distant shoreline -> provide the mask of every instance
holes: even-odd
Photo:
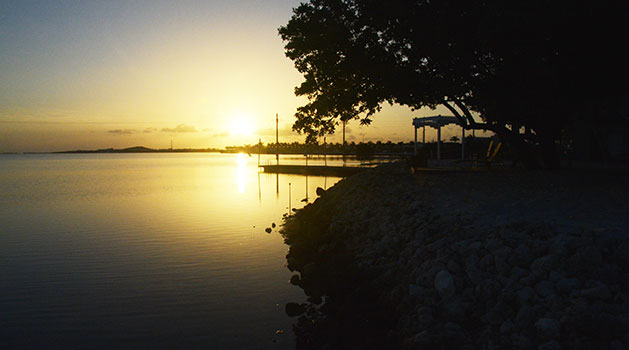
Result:
[[[416,145],[412,142],[403,142],[393,143],[389,141],[385,143],[379,142],[370,142],[356,143],[352,142],[344,145],[339,143],[319,144],[277,143],[235,146],[227,146],[223,148],[181,148],[177,149],[169,148],[155,149],[142,146],[136,146],[124,148],[82,149],[54,151],[2,152],[0,154],[82,154],[105,153],[225,153],[266,154],[338,156],[355,156],[365,159],[384,157],[391,158],[406,158],[414,155],[416,148],[425,156],[436,154],[437,146],[434,142]],[[477,138],[466,141],[465,149],[468,155],[479,154],[484,154],[489,143],[488,139]],[[461,147],[459,143],[453,142],[441,142],[441,149],[442,159],[460,159],[461,153]]]
[[[54,152],[48,152],[51,153],[184,153],[191,152],[214,153],[224,153],[224,150],[210,148],[202,149],[153,149],[141,146],[137,146],[121,149],[115,149],[111,148],[94,150],[74,150]]]
[[[109,148],[105,149],[89,150],[73,150],[40,152],[4,152],[0,153],[5,155],[14,154],[78,154],[109,153],[189,153],[193,152],[200,153],[233,153],[225,150],[211,148],[203,149],[153,149],[141,146],[135,146],[137,147],[132,147],[120,149]]]
[[[199,149],[186,148],[184,149],[153,149],[141,146],[137,146],[120,149],[113,148],[90,150],[72,150],[41,152],[1,152],[0,154],[6,155],[29,154],[99,154],[122,153],[221,153],[234,154],[238,153],[255,154],[259,152],[247,152],[247,150],[237,149],[217,149],[213,148]],[[293,151],[281,150],[278,152],[261,152],[260,154],[302,155],[323,156],[325,155],[335,157],[335,156],[342,157],[344,154],[340,152],[324,152],[310,151],[306,153]],[[397,158],[411,155],[406,153],[378,153],[369,158],[384,157],[390,157]],[[355,153],[349,152],[344,155],[352,158],[358,155]]]

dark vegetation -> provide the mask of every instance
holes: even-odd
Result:
[[[295,142],[289,143],[276,143],[236,146],[230,146],[226,147],[226,151],[231,152],[243,152],[253,154],[261,153],[262,154],[308,154],[355,155],[364,154],[401,155],[413,153],[414,144],[411,142],[402,142],[394,143],[390,141],[386,142],[376,141],[378,142],[360,142],[362,143],[350,142],[345,144],[339,143],[328,143],[324,144],[304,143]]]
[[[242,152],[252,154],[269,154],[330,155],[354,155],[361,159],[371,159],[381,156],[408,157],[414,153],[414,142],[402,142],[394,143],[390,141],[386,142],[371,142],[351,142],[344,145],[340,143],[314,144],[293,142],[294,143],[274,143],[253,145],[233,146],[226,147],[226,152]],[[484,158],[491,140],[483,137],[465,137],[466,159],[480,159]],[[442,159],[461,159],[461,144],[457,142],[441,142]],[[425,145],[418,144],[418,148],[430,159],[435,159],[437,146],[436,142],[427,142]],[[501,155],[507,159],[513,158],[508,150],[504,150]]]
[[[180,149],[155,149],[139,146],[120,149],[109,148],[105,149],[63,151],[54,153],[177,153],[200,152],[264,154],[325,155],[346,155],[355,156],[360,159],[367,160],[379,157],[391,157],[404,158],[414,153],[414,142],[369,142],[351,142],[344,145],[340,143],[318,144],[312,144],[295,142],[289,143],[276,143],[235,146],[228,146],[223,149],[208,148],[194,149],[190,148]],[[478,138],[467,137],[465,143],[467,158],[482,158],[486,152],[490,140],[486,138]],[[461,144],[456,142],[442,142],[442,159],[459,159]],[[427,157],[432,158],[436,157],[436,142],[430,142],[419,146]],[[502,152],[509,158],[508,152]]]
[[[626,38],[626,21],[629,7],[622,1],[573,2],[475,0],[463,2],[452,1],[404,0],[381,1],[377,0],[312,0],[296,8],[290,21],[278,31],[285,43],[285,53],[304,76],[304,81],[295,90],[296,95],[308,97],[308,103],[298,109],[293,129],[306,135],[307,142],[316,143],[317,139],[333,132],[337,125],[356,118],[366,125],[384,103],[407,105],[414,109],[444,105],[468,129],[492,130],[512,149],[525,166],[552,168],[558,166],[562,136],[569,127],[579,123],[617,124],[623,122],[616,109],[628,95],[626,60],[619,47]]]

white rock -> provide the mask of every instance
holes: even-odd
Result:
[[[551,339],[555,339],[559,338],[560,332],[560,325],[558,321],[554,319],[548,318],[540,318],[535,324],[538,334],[540,338],[549,340]]]
[[[450,273],[446,270],[440,270],[436,275],[434,283],[435,288],[440,296],[442,298],[446,298],[450,297],[454,295],[456,291],[456,287],[454,281],[454,279]]]

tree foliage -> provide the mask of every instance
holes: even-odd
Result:
[[[444,105],[469,129],[484,129],[496,132],[517,151],[528,165],[535,165],[537,154],[543,154],[548,165],[556,161],[554,148],[562,127],[573,119],[584,117],[595,106],[626,90],[627,69],[620,48],[625,37],[626,7],[623,2],[571,2],[476,0],[465,1],[393,0],[312,0],[295,8],[291,20],[278,30],[285,43],[285,53],[304,76],[304,81],[295,90],[296,95],[308,96],[308,103],[298,109],[293,130],[305,133],[310,142],[332,131],[340,121],[358,119],[366,125],[385,102],[406,105],[414,109]],[[522,126],[531,131],[524,134],[516,132]]]

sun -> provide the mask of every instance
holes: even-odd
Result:
[[[250,115],[243,113],[238,113],[230,117],[229,126],[229,132],[231,136],[248,136],[253,134],[256,129],[254,119]]]

